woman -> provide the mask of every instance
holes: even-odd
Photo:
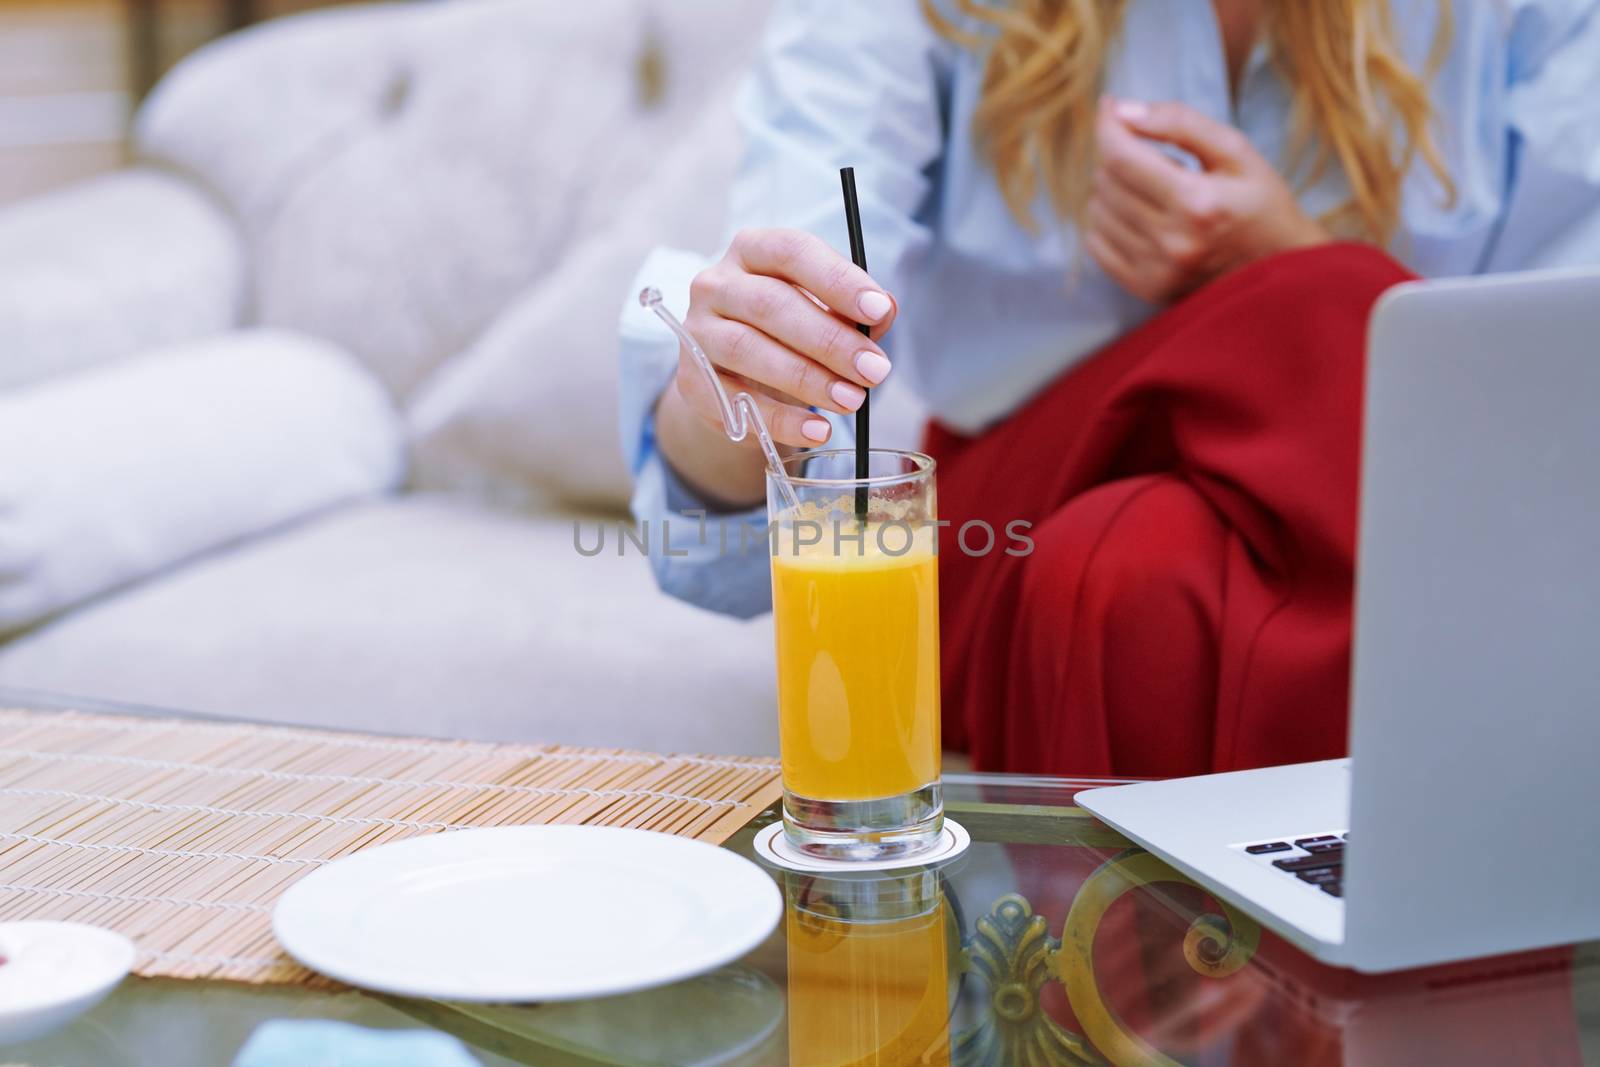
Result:
[[[787,446],[850,445],[849,418],[867,389],[899,373],[931,411],[926,447],[939,462],[943,518],[1033,522],[1031,556],[941,554],[945,733],[983,769],[1168,776],[1338,755],[1344,750],[1364,328],[1375,297],[1402,278],[1595,261],[1600,249],[1600,33],[1595,0],[1317,0],[880,0],[871,4],[780,1],[740,110],[749,142],[731,213],[738,232],[717,262],[659,252],[639,277],[664,288],[719,369],[757,388],[772,433]],[[624,437],[637,479],[635,513],[645,519],[707,508],[724,523],[763,522],[760,453],[724,440],[708,387],[664,333],[624,319]],[[750,614],[767,606],[766,558],[719,551],[712,536],[654,561],[665,589],[718,610]],[[871,275],[845,260],[836,167],[856,167]]]

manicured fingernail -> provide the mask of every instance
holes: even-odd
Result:
[[[804,436],[812,441],[821,442],[826,441],[830,433],[829,423],[822,419],[808,419],[802,424],[801,431]]]
[[[873,385],[881,383],[887,376],[891,368],[889,360],[876,352],[868,351],[863,351],[856,356],[855,365],[859,373]]]
[[[891,300],[885,293],[870,290],[858,296],[858,305],[864,320],[869,323],[877,323],[891,312],[893,305]]]
[[[834,402],[846,410],[853,411],[860,407],[866,395],[865,390],[851,383],[841,381],[833,384],[830,388],[829,393]]]
[[[1142,121],[1148,117],[1149,109],[1144,103],[1137,101],[1124,101],[1116,102],[1115,108],[1117,115],[1124,120],[1134,122]]]

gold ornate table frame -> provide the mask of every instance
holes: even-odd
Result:
[[[1060,940],[1049,936],[1047,917],[1034,913],[1028,901],[1019,894],[1004,895],[977,923],[963,944],[963,971],[981,977],[989,991],[989,1016],[977,1025],[955,1035],[952,1063],[985,1067],[1081,1065],[1086,1064],[1178,1066],[1130,1031],[1102,997],[1091,960],[1095,933],[1111,905],[1123,895],[1155,882],[1170,881],[1193,885],[1179,873],[1143,850],[1131,849],[1101,865],[1082,885],[1069,911]],[[1261,932],[1253,920],[1223,903],[1225,915],[1201,914],[1190,923],[1183,942],[1184,956],[1198,975],[1222,979],[1238,971],[1252,957]],[[1050,981],[1061,984],[1085,1034],[1072,1033],[1045,1013],[1040,1004],[1042,991]]]

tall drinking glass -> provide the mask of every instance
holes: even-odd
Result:
[[[831,858],[872,859],[912,853],[934,845],[942,829],[936,504],[933,460],[922,454],[892,450],[871,450],[866,478],[856,478],[854,451],[832,450],[793,456],[785,464],[794,493],[792,504],[771,473],[768,478],[785,830],[792,845],[808,853]]]

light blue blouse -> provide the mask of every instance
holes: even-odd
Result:
[[[779,0],[738,108],[747,144],[732,196],[729,232],[744,226],[797,226],[847,249],[837,175],[839,166],[855,166],[871,274],[895,294],[902,312],[886,343],[902,386],[909,384],[930,414],[956,430],[976,431],[1002,418],[1075,363],[1140,322],[1155,310],[1121,290],[1079,251],[1074,227],[1055,218],[1041,193],[1033,235],[1016,223],[968,133],[983,77],[980,58],[937,37],[919,13],[917,0]],[[1600,262],[1600,0],[1456,0],[1451,50],[1432,87],[1440,143],[1458,192],[1448,205],[1424,166],[1414,167],[1403,188],[1402,223],[1390,250],[1417,273],[1433,276]],[[683,518],[701,506],[664,465],[654,445],[651,411],[676,366],[677,346],[669,332],[632,299],[642,285],[656,285],[680,317],[687,311],[689,279],[708,262],[696,254],[660,248],[645,261],[632,287],[621,323],[621,436],[635,481],[634,516],[650,522],[654,571],[664,591],[712,609],[747,616],[769,609],[768,559],[760,547],[740,553],[737,527],[763,524],[761,512]],[[1125,99],[1180,101],[1239,128],[1265,157],[1286,171],[1287,90],[1263,44],[1251,55],[1235,100],[1230,98],[1218,25],[1209,0],[1130,0],[1121,41],[1108,63],[1106,92]],[[1396,25],[1413,69],[1423,70],[1437,24],[1440,0],[1392,0]],[[1313,216],[1346,200],[1348,187],[1336,169],[1299,196]],[[849,421],[832,415],[834,448],[852,444]],[[660,543],[663,520],[670,520],[670,555]]]

